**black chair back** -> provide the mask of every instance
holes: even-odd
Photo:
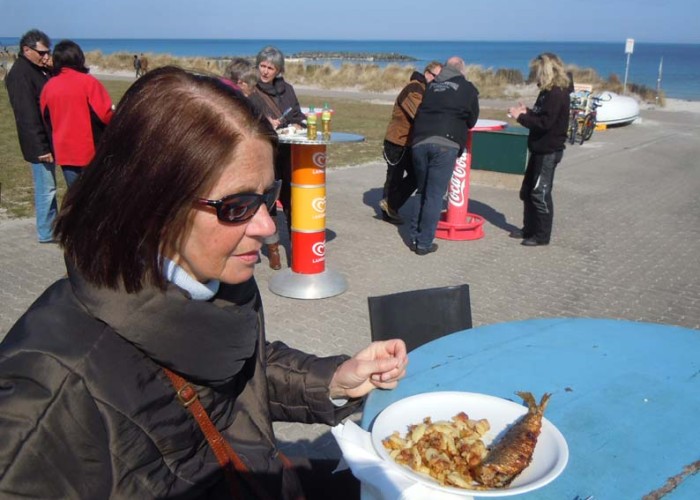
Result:
[[[368,297],[368,302],[372,340],[387,340],[393,338],[400,338],[404,340],[409,351],[414,349],[425,343],[450,333],[471,328],[472,324],[469,285],[461,285],[410,291],[380,296]]]

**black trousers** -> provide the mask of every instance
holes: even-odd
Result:
[[[533,238],[539,243],[549,243],[552,229],[554,209],[552,196],[553,182],[555,170],[563,156],[563,150],[554,153],[544,154],[531,154],[528,163],[520,192],[520,198],[524,204],[523,234],[527,238]]]
[[[383,196],[387,201],[390,208],[397,211],[402,207],[415,191],[417,186],[415,173],[413,168],[411,148],[407,146],[400,146],[385,140],[384,143],[384,157],[387,163],[387,169],[386,178],[384,186]]]
[[[282,205],[286,220],[288,233],[291,239],[291,178],[292,172],[291,161],[291,146],[287,144],[279,144],[275,164],[275,178],[282,181],[279,200]],[[274,209],[272,215],[276,215],[276,209]]]

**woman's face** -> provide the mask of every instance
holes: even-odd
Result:
[[[260,80],[265,83],[271,83],[274,79],[279,73],[279,69],[275,65],[268,61],[261,61],[258,66],[258,68],[260,75]]]
[[[252,218],[243,223],[226,223],[219,220],[213,207],[194,205],[190,231],[185,235],[172,254],[167,256],[200,282],[205,283],[213,279],[230,284],[242,283],[251,278],[265,237],[275,233],[275,224],[263,203]],[[258,138],[246,138],[239,144],[234,157],[212,189],[205,197],[212,200],[218,200],[228,195],[240,193],[261,193],[274,183],[272,146],[266,141]]]

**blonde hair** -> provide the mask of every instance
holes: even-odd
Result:
[[[424,73],[429,72],[433,73],[437,70],[441,70],[442,68],[442,63],[433,60],[427,64],[423,72]]]
[[[531,73],[541,90],[550,90],[554,87],[560,87],[564,89],[569,88],[569,79],[565,71],[563,62],[556,54],[546,52],[539,55],[531,61],[530,66]]]

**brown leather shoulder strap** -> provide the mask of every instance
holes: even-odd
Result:
[[[225,473],[231,489],[232,498],[242,498],[239,483],[233,473],[234,469],[239,477],[244,478],[256,497],[262,500],[270,499],[270,496],[250,474],[247,466],[220,433],[209,417],[200,401],[196,390],[183,378],[167,368],[163,368],[176,391],[178,399],[193,415]],[[288,460],[285,456],[282,462],[286,464]]]

